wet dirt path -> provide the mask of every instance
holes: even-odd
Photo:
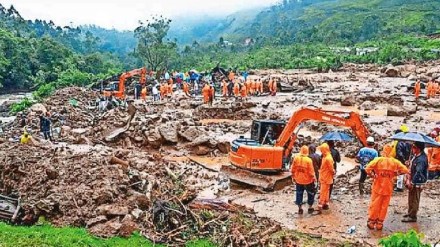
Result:
[[[407,207],[407,196],[405,192],[394,195],[390,204],[386,221],[382,232],[374,231],[369,230],[366,226],[368,207],[370,198],[369,195],[362,197],[358,195],[338,195],[334,196],[330,205],[331,209],[320,215],[297,215],[298,208],[294,203],[295,194],[292,188],[285,190],[272,193],[264,194],[244,190],[232,192],[229,198],[234,202],[254,209],[259,216],[270,218],[279,222],[285,227],[302,232],[321,236],[328,239],[341,240],[354,239],[363,241],[368,245],[376,246],[379,239],[398,231],[405,231],[412,229],[422,232],[426,235],[426,241],[435,242],[439,240],[440,222],[440,208],[438,199],[432,198],[424,194],[422,195],[419,222],[407,224],[401,222],[402,216],[406,213]],[[353,234],[348,234],[347,231],[351,226],[355,226],[357,231]]]

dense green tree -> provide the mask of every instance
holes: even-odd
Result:
[[[155,71],[166,69],[170,64],[172,60],[176,58],[177,53],[177,43],[165,39],[170,28],[171,20],[161,16],[159,17],[154,17],[150,20],[145,22],[140,22],[140,26],[135,29],[135,37],[138,39],[138,43],[136,53],[148,67]]]

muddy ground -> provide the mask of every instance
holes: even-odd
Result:
[[[367,209],[370,195],[360,196],[357,190],[354,156],[360,146],[358,142],[339,144],[338,147],[344,157],[339,169],[330,211],[318,216],[299,215],[293,202],[294,192],[292,185],[271,193],[235,185],[219,172],[220,166],[229,163],[227,156],[231,141],[242,135],[249,136],[252,119],[275,119],[288,120],[294,111],[305,106],[314,106],[329,110],[356,111],[361,113],[371,132],[381,147],[394,130],[404,123],[413,131],[429,133],[440,119],[440,99],[426,99],[424,89],[420,99],[416,101],[411,90],[415,79],[440,76],[439,61],[425,64],[413,64],[384,68],[373,65],[345,65],[341,71],[324,73],[302,70],[280,71],[251,71],[251,77],[267,79],[269,75],[280,79],[283,84],[290,86],[293,91],[279,93],[275,96],[250,97],[244,101],[217,97],[212,107],[203,105],[200,97],[189,98],[176,91],[173,98],[159,103],[134,101],[137,112],[128,126],[129,111],[125,106],[101,113],[93,104],[97,93],[81,88],[68,88],[60,90],[40,104],[34,105],[26,114],[26,128],[34,136],[35,146],[29,147],[16,144],[23,129],[18,118],[3,127],[5,133],[0,138],[1,193],[21,196],[25,210],[23,221],[31,224],[42,215],[56,225],[84,226],[98,236],[128,235],[136,229],[154,241],[179,244],[194,237],[212,237],[221,245],[231,244],[235,246],[251,245],[337,245],[347,241],[355,245],[377,245],[377,239],[396,231],[404,231],[413,228],[425,233],[427,240],[436,243],[438,236],[440,209],[438,205],[440,181],[432,182],[423,193],[419,223],[404,225],[400,220],[406,209],[406,193],[394,194],[383,233],[373,232],[366,229]],[[299,132],[299,143],[318,143],[319,137],[327,131],[340,128],[319,123],[307,122]],[[52,112],[53,127],[57,128],[56,143],[50,143],[40,138],[38,114],[46,111]],[[352,226],[357,226],[354,234],[345,233]],[[307,237],[300,237],[290,230],[306,233]],[[119,135],[113,136],[114,131],[125,128]]]

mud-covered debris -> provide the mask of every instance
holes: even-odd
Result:
[[[348,96],[341,99],[341,105],[344,106],[354,106],[356,104],[356,100],[354,96]]]
[[[177,124],[177,122],[168,122],[159,126],[159,131],[161,135],[166,142],[173,143],[178,143]]]

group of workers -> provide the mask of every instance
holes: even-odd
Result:
[[[421,193],[424,184],[430,179],[440,178],[440,148],[426,148],[424,143],[416,142],[412,144],[402,141],[396,141],[384,145],[380,157],[373,137],[368,137],[366,146],[360,149],[356,157],[360,172],[359,189],[361,196],[364,192],[364,183],[368,176],[373,179],[367,225],[369,229],[382,230],[397,176],[402,177],[402,183],[408,190],[408,212],[404,216],[401,222],[416,222],[419,209]],[[318,212],[329,209],[329,203],[336,170],[336,164],[340,157],[336,157],[333,142],[322,143],[318,148],[322,155],[316,154],[314,146],[302,146],[299,153],[292,158],[291,167],[292,178],[296,185],[296,196],[295,203],[298,207],[298,213],[303,215],[303,194],[307,193],[308,214],[315,212],[313,205],[317,187],[314,183],[319,182],[319,192]],[[430,134],[436,141],[440,143],[439,133],[435,130]],[[396,133],[403,131],[409,131],[407,127],[403,125]],[[397,181],[397,187],[393,191],[402,191],[399,187],[401,181]]]
[[[440,87],[439,82],[432,80],[430,80],[426,85],[427,96],[428,100],[430,98],[435,98],[439,96],[440,96]],[[414,89],[414,93],[417,100],[420,96],[421,90],[421,82],[419,79],[415,84]]]
[[[263,94],[265,90],[263,82],[261,78],[257,78],[253,79],[249,78],[246,71],[237,77],[236,71],[230,70],[225,78],[218,84],[212,81],[214,77],[209,75],[201,75],[191,71],[186,73],[174,72],[170,74],[166,71],[161,77],[161,83],[155,80],[152,86],[151,92],[153,97],[153,101],[163,100],[172,96],[174,90],[181,89],[186,96],[190,97],[191,95],[195,96],[200,93],[202,94],[204,103],[211,105],[215,96],[216,87],[218,87],[223,97],[234,97],[237,99],[244,99],[250,96],[259,96]],[[269,95],[275,96],[277,92],[277,87],[278,81],[274,78],[270,78],[267,84],[267,88]],[[140,98],[145,101],[147,96],[147,87],[144,85],[138,85],[136,92],[136,99]]]

